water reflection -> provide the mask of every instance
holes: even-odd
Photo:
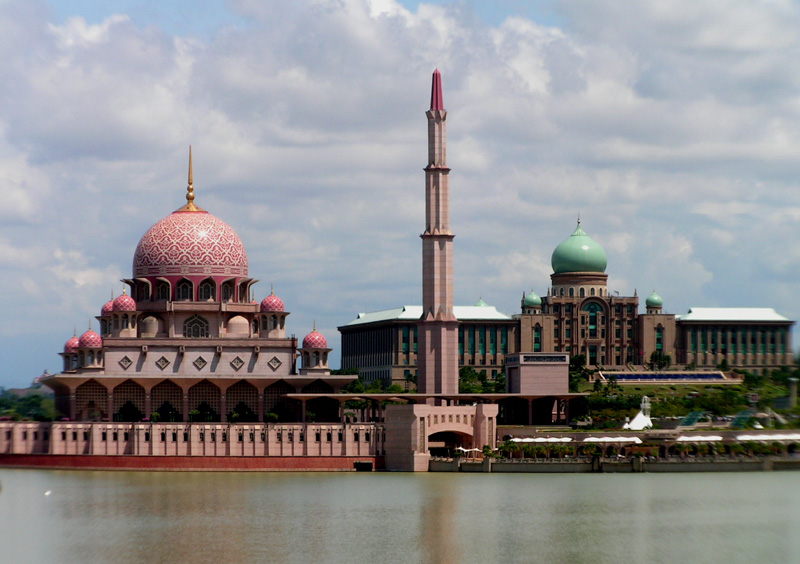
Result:
[[[551,563],[640,561],[645,562],[752,562],[800,562],[800,542],[794,532],[800,524],[799,473],[663,475],[530,475],[198,473],[75,472],[0,470],[0,541],[2,562],[130,563],[189,562],[193,563],[418,562],[449,564],[469,562],[546,562]]]

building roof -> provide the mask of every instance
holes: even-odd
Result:
[[[415,321],[421,318],[423,310],[422,306],[416,305],[407,305],[403,307],[365,313],[359,313],[356,319],[343,326],[347,327],[386,321],[398,321],[402,320]],[[458,320],[474,320],[509,321],[513,318],[500,312],[493,306],[485,305],[481,306],[454,306],[454,314]]]
[[[789,320],[779,314],[772,308],[690,308],[687,314],[676,316],[676,319],[680,321],[736,321],[759,322],[788,322]]]
[[[556,247],[551,258],[551,265],[555,274],[575,272],[605,272],[607,264],[607,257],[604,249],[584,232],[578,219],[578,225],[572,235]]]

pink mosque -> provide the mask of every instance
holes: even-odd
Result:
[[[0,463],[9,463],[61,467],[183,469],[350,469],[358,467],[427,471],[432,451],[444,447],[479,448],[496,445],[498,403],[512,399],[531,409],[542,404],[555,420],[567,420],[569,400],[567,354],[533,353],[508,358],[510,393],[462,396],[458,392],[458,322],[453,310],[453,239],[449,219],[449,169],[446,163],[446,120],[440,72],[434,72],[428,122],[428,162],[425,169],[426,215],[422,237],[423,310],[419,325],[419,393],[354,395],[340,392],[355,377],[332,375],[327,364],[330,350],[326,338],[314,329],[300,343],[287,333],[288,308],[273,291],[260,302],[251,301],[252,284],[245,246],[231,227],[195,203],[191,149],[186,204],[153,225],[137,244],[126,291],[99,308],[99,334],[90,329],[65,341],[62,372],[42,379],[54,392],[62,421],[47,423],[0,422]]]

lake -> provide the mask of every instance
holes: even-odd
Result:
[[[800,472],[673,474],[553,474],[248,473],[95,472],[0,469],[0,563],[192,563],[428,563],[513,562],[791,563],[800,562]]]

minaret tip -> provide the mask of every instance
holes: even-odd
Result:
[[[195,194],[194,196],[193,175],[193,171],[192,148],[190,144],[189,149],[188,181],[186,199],[188,203],[177,211],[188,211],[192,212],[199,211],[205,211],[194,204]]]
[[[433,74],[432,82],[431,101],[430,110],[437,110],[441,111],[445,110],[443,102],[442,86],[441,73],[437,68]]]

